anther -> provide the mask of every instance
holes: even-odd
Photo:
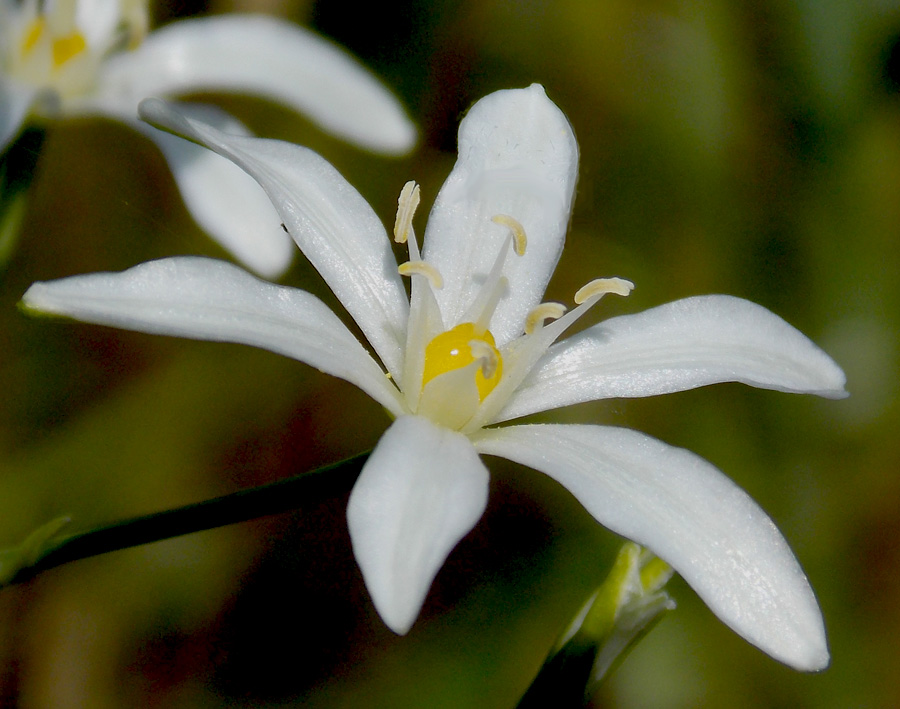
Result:
[[[497,224],[508,228],[513,236],[514,244],[514,250],[518,256],[523,256],[525,252],[527,244],[527,237],[522,224],[512,217],[504,214],[498,214],[493,217],[492,221]]]
[[[628,296],[634,287],[633,283],[624,279],[615,277],[611,278],[595,279],[578,290],[574,297],[575,304],[581,304],[592,298],[610,293],[622,296]]]
[[[418,260],[414,261],[409,261],[402,264],[398,267],[398,272],[403,276],[409,276],[418,275],[426,277],[433,289],[440,290],[443,285],[443,280],[439,271],[433,266],[425,261]]]
[[[494,347],[483,340],[479,339],[473,339],[468,342],[472,355],[474,359],[480,361],[481,371],[484,379],[488,380],[492,378],[496,372],[499,364],[499,358]]]
[[[412,231],[412,219],[420,201],[420,189],[414,180],[409,180],[402,188],[398,201],[398,208],[393,232],[395,242],[402,244],[407,242]]]
[[[558,303],[548,302],[539,305],[530,311],[526,319],[524,330],[527,335],[531,335],[542,327],[545,320],[550,319],[556,320],[561,317],[566,312],[567,308],[563,305]]]

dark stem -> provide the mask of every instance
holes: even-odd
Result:
[[[369,454],[365,453],[332,465],[283,480],[167,511],[141,516],[63,538],[34,563],[21,569],[9,583],[18,583],[27,580],[39,573],[70,562],[118,550],[293,510],[303,505],[345,493],[357,478]]]

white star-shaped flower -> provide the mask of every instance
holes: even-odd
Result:
[[[435,575],[457,542],[478,522],[487,502],[488,472],[479,454],[502,456],[546,473],[567,488],[602,525],[649,548],[673,566],[725,623],[772,656],[801,670],[819,670],[829,662],[822,618],[807,579],[776,526],[750,498],[718,470],[695,455],[630,430],[597,425],[507,424],[522,416],[593,399],[655,395],[726,381],[837,398],[844,396],[844,374],[830,358],[802,334],[762,307],[727,295],[688,298],[635,315],[612,318],[554,345],[555,340],[606,293],[628,294],[632,284],[619,278],[596,280],[578,291],[574,310],[540,300],[562,250],[577,174],[577,144],[566,118],[538,86],[497,92],[476,103],[460,125],[458,161],[435,201],[420,254],[411,222],[419,194],[412,182],[404,188],[394,229],[395,240],[408,243],[409,261],[397,267],[386,231],[364,199],[324,159],[304,148],[280,142],[224,134],[155,99],[141,104],[144,118],[227,156],[256,178],[270,196],[289,231],[367,337],[376,361],[324,303],[304,291],[263,282],[231,265],[203,258],[174,258],[146,263],[119,274],[92,274],[32,285],[23,298],[26,308],[140,331],[250,344],[289,356],[358,385],[395,418],[367,461],[349,499],[348,520],[353,549],[377,610],[394,632],[406,633],[416,618]],[[412,276],[410,299],[400,274]]]
[[[336,46],[291,23],[260,15],[230,15],[178,21],[147,34],[147,0],[0,0],[0,155],[10,145],[32,112],[42,116],[104,115],[140,129],[162,149],[189,210],[200,225],[248,267],[269,278],[282,274],[295,251],[267,197],[245,173],[212,153],[146,126],[137,120],[137,104],[146,97],[205,91],[222,91],[253,95],[279,102],[303,114],[336,135],[365,148],[398,155],[411,149],[417,133],[396,99],[365,68]],[[232,132],[247,132],[235,119],[206,107],[205,121],[214,115],[217,123]]]

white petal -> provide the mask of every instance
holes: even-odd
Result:
[[[246,172],[229,160],[207,149],[135,120],[126,121],[156,143],[166,158],[186,206],[198,224],[224,248],[258,274],[267,278],[279,278],[289,266],[296,251],[295,244],[281,226],[281,219],[262,187]],[[207,118],[215,117],[220,127],[231,133],[247,134],[246,129],[232,117],[205,107],[190,107],[195,110],[202,110]]]
[[[376,608],[387,625],[397,634],[405,634],[414,623],[434,578],[450,552],[480,518],[486,506],[488,491],[488,472],[467,438],[456,432],[436,426],[423,417],[406,416],[398,418],[381,439],[367,462],[351,494],[347,514],[353,550]]]
[[[326,130],[366,148],[389,153],[406,153],[416,140],[416,130],[397,101],[378,79],[343,50],[312,33],[288,22],[260,15],[231,15],[178,21],[151,33],[137,50],[115,55],[103,65],[96,94],[91,100],[99,105],[116,106],[134,115],[140,100],[150,96],[203,91],[220,91],[250,94],[274,100],[305,114]]]
[[[149,333],[173,335],[195,339],[248,344],[293,358],[355,384],[394,414],[402,413],[398,393],[375,362],[329,308],[314,296],[303,291],[261,281],[231,264],[201,257],[177,257],[148,262],[120,273],[87,274],[32,285],[22,298],[23,305],[31,310]]]
[[[528,312],[539,303],[563,247],[577,175],[577,143],[566,117],[546,96],[542,87],[536,84],[526,89],[498,91],[477,102],[459,126],[459,159],[437,197],[427,224],[423,257],[441,271],[445,286],[436,294],[448,328],[458,323],[477,293],[509,234],[508,229],[490,221],[500,213],[514,218],[523,225],[528,238],[525,256],[509,255],[504,272],[509,281],[509,292],[500,303],[490,325],[499,347],[522,332]]]
[[[568,425],[528,425],[486,430],[474,441],[478,452],[501,456],[544,472],[564,485],[599,522],[621,535],[651,549],[680,573],[720,619],[749,641],[778,660],[802,671],[823,670],[829,659],[822,616],[810,585],[782,535],[760,507],[716,468],[687,450],[675,448],[635,431],[608,427]]]
[[[29,111],[37,99],[38,91],[27,87],[17,82],[9,81],[0,75],[0,156],[18,135],[24,124]]]
[[[279,141],[226,134],[190,118],[170,104],[152,98],[141,103],[141,115],[147,122],[179,134],[204,145],[236,163],[255,179],[265,190],[290,234],[360,327],[396,381],[401,381],[402,348],[405,344],[408,301],[384,227],[366,201],[327,161],[306,148]]]
[[[676,392],[716,383],[733,381],[780,391],[815,394],[830,398],[845,397],[845,375],[835,362],[803,334],[760,305],[734,297],[717,295],[686,298],[633,315],[612,318],[550,347],[495,420],[500,421],[584,401],[617,397],[637,397]]]
[[[121,17],[123,3],[119,0],[77,0],[75,20],[78,27],[87,42],[88,46],[95,50],[103,51],[109,48],[115,36],[115,31]]]

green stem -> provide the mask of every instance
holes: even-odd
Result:
[[[134,518],[92,530],[60,538],[47,545],[45,550],[16,571],[8,583],[19,583],[27,580],[39,573],[70,562],[114,551],[266,516],[290,511],[306,503],[328,498],[346,492],[357,478],[369,454],[365,453],[341,462],[290,478],[175,509]]]

